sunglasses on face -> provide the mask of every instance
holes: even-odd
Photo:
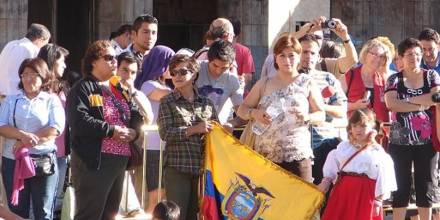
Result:
[[[171,76],[174,77],[178,75],[184,76],[188,74],[190,74],[193,72],[187,69],[177,69],[175,70],[171,70],[170,73]]]
[[[112,61],[116,59],[116,56],[107,54],[105,55],[103,55],[102,57],[105,61],[109,62],[107,61]]]

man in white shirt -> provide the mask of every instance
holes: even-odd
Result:
[[[11,95],[19,93],[18,87],[19,79],[18,70],[21,64],[25,59],[30,58],[35,58],[37,55],[41,47],[42,47],[48,43],[51,36],[50,31],[43,25],[34,23],[30,25],[30,26],[25,37],[21,39],[12,41],[7,43],[0,54],[0,80],[0,100],[4,98],[7,95]]]
[[[131,34],[132,26],[128,24],[125,24],[121,26],[116,31],[111,33],[110,37],[111,43],[113,47],[115,50],[117,56],[121,54],[130,44],[132,40],[131,39]]]

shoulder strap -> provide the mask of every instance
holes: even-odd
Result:
[[[260,100],[263,95],[265,91],[267,84],[268,80],[269,82],[269,77],[266,77],[266,78],[263,85],[262,89],[260,91]]]
[[[341,172],[349,162],[360,153],[366,149],[369,145],[367,143],[366,145],[362,147],[362,148],[357,151],[352,155],[350,157],[342,166],[340,169]]]
[[[325,60],[324,58],[320,64],[322,72],[323,71],[327,71],[327,66],[325,62]]]
[[[105,86],[101,86],[102,91],[108,95],[109,96],[110,96],[115,106],[118,110],[120,118],[123,123],[127,125],[128,123],[128,118],[126,113],[121,102],[120,102],[110,90],[110,89]]]
[[[346,92],[347,98],[353,81],[354,75],[353,69],[350,69],[350,78],[349,82],[347,86],[347,90]]]

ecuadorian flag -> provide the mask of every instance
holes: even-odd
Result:
[[[307,220],[311,218],[321,205],[324,199],[324,194],[319,191],[314,185],[306,182],[296,176],[289,173],[242,144],[219,125],[215,124],[214,128],[207,136],[205,156],[204,194],[202,198],[202,203],[201,210],[206,220],[232,219],[249,220]]]

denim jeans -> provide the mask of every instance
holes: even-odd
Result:
[[[13,183],[13,178],[15,166],[15,160],[4,157],[2,157],[2,176],[4,183],[9,207],[11,211],[24,218],[29,218],[30,204],[31,198],[32,200],[33,213],[36,220],[49,220],[53,219],[53,211],[57,185],[58,183],[58,167],[55,161],[54,174],[50,175],[50,176],[34,177],[24,180],[24,189],[19,192],[19,199],[17,207],[10,203],[11,199]]]

